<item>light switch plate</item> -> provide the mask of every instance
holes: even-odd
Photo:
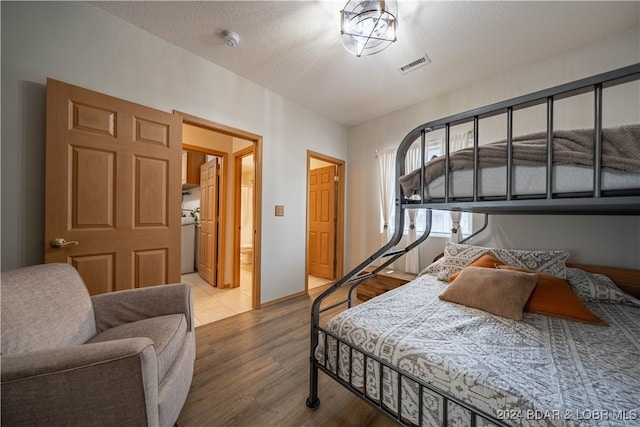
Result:
[[[284,216],[284,205],[275,205],[275,216]]]

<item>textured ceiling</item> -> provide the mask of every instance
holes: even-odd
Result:
[[[640,2],[519,1],[515,2],[399,1],[398,41],[386,50],[373,56],[357,58],[345,51],[340,42],[339,12],[346,1],[302,1],[159,1],[142,1],[90,2],[95,6],[174,44],[240,75],[326,117],[346,125],[357,124],[506,70],[542,60],[640,26]],[[431,64],[404,75],[397,69],[425,54],[431,58]],[[240,46],[231,49],[222,39],[223,30],[233,30],[240,35]]]

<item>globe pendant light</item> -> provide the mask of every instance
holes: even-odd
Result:
[[[341,12],[341,28],[342,42],[346,50],[359,57],[377,53],[385,49],[397,40],[397,2],[393,0],[382,0],[378,1],[364,0],[349,0]]]

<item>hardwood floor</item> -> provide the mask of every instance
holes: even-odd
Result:
[[[194,376],[190,392],[178,421],[179,427],[226,426],[293,426],[347,426],[351,427],[392,426],[396,424],[320,372],[319,390],[320,406],[315,412],[304,405],[308,395],[310,315],[310,310],[312,299],[327,287],[320,287],[309,291],[311,296],[304,296],[263,308],[244,313],[196,328],[196,359]]]

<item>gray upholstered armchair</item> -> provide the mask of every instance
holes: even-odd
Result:
[[[195,349],[191,288],[185,284],[166,285],[123,291],[90,297],[78,272],[68,264],[45,264],[2,273],[1,294],[1,416],[3,425],[65,425],[171,426],[175,423],[189,391],[193,373]]]

